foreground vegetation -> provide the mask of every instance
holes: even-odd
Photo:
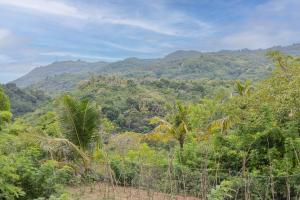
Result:
[[[12,122],[9,99],[1,88],[0,93],[0,199],[68,199],[73,197],[66,193],[65,186],[78,187],[84,184],[92,185],[94,189],[108,188],[105,198],[119,198],[115,191],[120,191],[120,186],[134,188],[144,194],[146,190],[149,198],[155,192],[169,194],[170,199],[176,195],[183,197],[191,196],[201,199],[300,199],[300,58],[283,55],[278,52],[270,52],[269,57],[273,60],[275,68],[272,74],[267,78],[254,85],[249,81],[236,81],[229,86],[230,82],[214,82],[210,84],[202,82],[176,82],[165,80],[150,81],[130,80],[114,77],[94,77],[79,84],[78,89],[57,97],[50,103],[32,113],[16,119]]]

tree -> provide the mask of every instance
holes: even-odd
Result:
[[[80,157],[82,159],[84,166],[84,172],[90,169],[91,159],[91,153],[92,147],[93,142],[97,137],[96,133],[100,119],[98,109],[95,103],[92,102],[87,99],[78,99],[73,97],[69,95],[63,95],[60,100],[61,104],[59,116],[61,126],[62,130],[62,134],[66,136],[66,138],[55,138],[47,136],[46,137],[39,134],[31,134],[32,141],[39,143],[42,149],[50,154],[52,160],[56,154],[60,160],[60,156],[66,158],[64,152],[69,151]]]
[[[243,118],[243,110],[246,109],[247,102],[247,98],[251,95],[251,91],[253,91],[253,88],[250,81],[245,81],[243,84],[240,80],[236,80],[234,86],[235,92],[239,95],[234,97],[228,102],[230,103],[231,102],[233,106],[234,114],[230,114],[226,116],[216,120],[212,121],[208,126],[208,133],[212,133],[214,130],[219,129],[221,130],[221,134],[226,133],[226,131],[230,129],[233,125],[239,121],[240,121],[240,118]],[[235,112],[239,110],[241,111],[239,112]],[[228,104],[225,105],[228,106]]]
[[[291,63],[294,59],[292,56],[286,55],[282,53],[279,51],[270,51],[267,53],[267,57],[271,59],[274,63],[284,71],[286,71],[288,67],[289,67]]]
[[[17,168],[16,168],[14,160],[10,157],[1,154],[0,155],[0,199],[13,199],[11,200],[17,199],[22,196],[24,195],[24,193],[21,188],[17,186],[17,183],[20,177],[17,173]]]
[[[3,89],[1,85],[0,87],[0,111],[10,111],[10,102],[8,96],[5,94]]]
[[[77,145],[80,149],[85,151],[88,150],[97,130],[99,121],[99,113],[96,104],[86,99],[82,100],[76,99],[68,95],[64,95],[62,98],[62,108],[60,116],[62,128],[68,140],[70,140],[73,144]]]
[[[178,141],[181,151],[183,148],[186,137],[188,133],[189,122],[188,119],[188,108],[180,103],[177,103],[174,109],[173,108],[173,112],[170,116],[170,118],[169,122],[163,119],[156,117],[151,120],[152,125],[153,124],[157,124],[159,125],[155,128],[154,132],[162,133],[166,134],[166,136],[170,135],[171,136]]]
[[[10,102],[8,97],[4,92],[3,88],[0,85],[0,129],[1,131],[1,127],[6,123],[9,123],[11,121],[12,117],[12,115],[10,111]]]

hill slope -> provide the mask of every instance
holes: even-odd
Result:
[[[46,96],[43,91],[33,90],[26,90],[18,88],[14,83],[8,83],[10,84],[2,85],[2,86],[5,92],[9,97],[11,104],[11,110],[14,116],[18,116],[26,113],[34,111],[37,107],[46,101],[50,98]]]
[[[229,80],[236,79],[245,79],[258,80],[267,76],[272,70],[272,66],[271,61],[266,58],[266,53],[271,50],[278,50],[291,55],[300,55],[300,44],[294,44],[286,47],[279,46],[266,49],[252,50],[247,49],[231,51],[225,50],[217,52],[203,53],[195,51],[184,51],[182,50],[174,52],[160,59],[142,59],[132,58],[109,64],[102,69],[98,73],[124,75],[128,77],[148,77],[163,78],[186,79],[200,79],[204,78],[213,79]]]
[[[83,61],[63,61],[61,62],[55,62],[49,65],[36,68],[27,74],[14,81],[13,82],[17,84],[19,87],[25,87],[36,83],[42,80],[46,80],[48,78],[63,74],[65,73],[83,75],[88,76],[88,74],[99,70],[108,64],[105,62],[100,61],[100,62],[91,63]]]
[[[147,59],[129,58],[124,60],[111,63],[101,62],[91,63],[80,61],[73,61],[57,62],[47,66],[37,68],[26,75],[14,81],[19,87],[33,86],[34,88],[41,89],[50,93],[61,91],[66,91],[72,89],[81,80],[87,79],[91,74],[114,75],[120,75],[131,78],[165,78],[194,80],[203,78],[224,80],[243,79],[260,80],[269,74],[272,69],[271,63],[265,56],[266,52],[270,50],[279,50],[285,53],[295,55],[300,55],[300,44],[296,44],[284,47],[278,46],[267,49],[253,50],[248,49],[232,51],[225,50],[212,53],[203,53],[195,51],[177,51],[168,55],[163,58],[155,59]]]
[[[163,116],[166,112],[166,105],[175,103],[176,101],[189,102],[197,102],[206,96],[212,96],[216,93],[230,93],[232,84],[228,81],[217,81],[213,80],[209,81],[179,81],[162,79],[158,80],[136,80],[122,78],[114,76],[95,76],[88,80],[81,81],[75,89],[68,92],[74,96],[83,99],[88,98],[96,102],[101,108],[102,114],[115,124],[117,128],[123,131],[148,132],[154,127],[149,123],[149,119],[155,116]],[[26,118],[36,122],[41,115],[41,113],[45,113],[56,107],[49,104],[41,107],[32,117],[27,116]]]

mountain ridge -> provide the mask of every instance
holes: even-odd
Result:
[[[55,62],[49,65],[36,68],[27,74],[13,81],[20,87],[26,87],[36,85],[37,89],[51,88],[49,84],[57,85],[56,89],[60,89],[60,85],[70,85],[66,88],[72,88],[78,82],[87,78],[93,74],[98,75],[119,75],[131,78],[142,77],[181,79],[201,79],[205,78],[212,79],[230,80],[237,79],[245,79],[258,80],[264,77],[270,73],[272,69],[272,65],[265,55],[268,50],[279,50],[287,54],[296,55],[300,55],[300,43],[296,43],[288,46],[276,46],[265,49],[261,49],[251,50],[247,49],[235,50],[222,50],[215,52],[203,52],[192,50],[178,50],[168,54],[161,58],[142,59],[134,57],[128,58],[114,62],[106,62],[100,61],[96,62],[76,61],[67,61]]]
[[[45,66],[41,66],[33,69],[33,70],[21,77],[13,81],[12,82],[17,84],[18,86],[23,87],[33,84],[45,78],[66,73],[74,73],[76,74],[81,73],[85,73],[94,72],[94,68],[99,69],[108,63],[103,61],[92,62],[88,62],[79,60],[77,61],[57,61]]]

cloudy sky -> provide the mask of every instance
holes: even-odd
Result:
[[[0,0],[0,82],[11,80],[35,67],[59,60],[75,60],[79,59],[91,61],[101,60],[112,61],[128,57],[138,57],[142,58],[161,57],[173,51],[180,49],[190,49],[202,51],[214,51],[223,49],[258,48],[264,48],[276,45],[285,45],[300,42],[300,27],[299,23],[300,17],[300,0]]]

